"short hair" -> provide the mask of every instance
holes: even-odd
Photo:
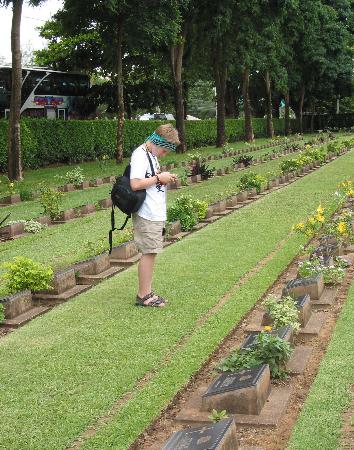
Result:
[[[159,126],[155,131],[157,134],[164,138],[168,141],[178,146],[180,143],[178,132],[173,126],[173,125],[169,123],[170,124],[164,124]]]

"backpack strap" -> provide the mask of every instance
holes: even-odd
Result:
[[[154,175],[155,177],[156,173],[154,169],[152,161],[150,155],[149,151],[148,151],[146,147],[145,149],[149,162],[152,174],[153,177]]]
[[[118,229],[115,226],[115,220],[114,209],[115,207],[112,203],[111,216],[111,229],[109,232],[109,254],[113,253],[112,252],[113,242],[113,232]],[[155,176],[156,174],[150,155],[149,151],[145,148],[146,153],[148,158],[152,174],[152,176]],[[125,220],[123,224],[118,230],[120,231],[124,229],[131,215],[127,215]],[[128,176],[127,167],[124,173],[124,176]]]
[[[113,230],[114,232],[117,228],[115,226],[115,219],[114,210],[115,206],[113,205],[112,204],[111,217],[111,229],[109,232],[109,254],[113,253],[112,252],[113,242]],[[131,215],[127,215],[123,224],[118,230],[120,231],[124,229]]]

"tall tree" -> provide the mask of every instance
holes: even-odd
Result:
[[[23,4],[23,0],[0,0],[0,6],[8,8],[11,4],[12,10],[11,41],[12,63],[12,79],[9,123],[8,146],[8,176],[10,180],[23,180],[23,175],[21,145],[20,118],[21,100],[22,73],[21,50],[21,44],[20,31],[22,11]],[[37,6],[44,0],[30,0],[29,4],[33,6]]]
[[[176,37],[180,31],[180,24],[176,0],[153,0],[144,3],[139,0],[110,0],[103,2],[99,0],[88,0],[84,2],[77,0],[65,0],[62,10],[55,15],[50,27],[57,32],[55,46],[69,52],[74,61],[76,56],[74,41],[80,38],[81,42],[77,57],[81,59],[87,55],[91,58],[97,52],[96,45],[92,37],[94,32],[99,37],[98,64],[104,74],[111,77],[117,88],[117,104],[118,118],[117,123],[116,158],[117,162],[121,162],[123,158],[124,141],[123,143],[125,113],[124,92],[124,61],[134,50],[148,47],[148,42],[155,46],[164,45],[168,46],[177,41]]]

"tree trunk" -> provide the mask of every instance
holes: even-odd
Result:
[[[299,106],[299,131],[302,135],[303,131],[303,109],[305,93],[305,87],[306,86],[302,85],[301,90]]]
[[[117,87],[118,110],[117,131],[116,154],[116,159],[117,165],[123,161],[124,141],[124,102],[123,79],[122,61],[123,31],[123,20],[119,17],[118,24],[117,55]]]
[[[21,19],[23,0],[13,0],[13,12],[11,34],[12,68],[12,78],[11,95],[8,140],[8,178],[11,180],[22,180],[23,178],[21,150],[20,127],[21,94],[22,82],[21,52],[20,43],[20,31]]]
[[[310,130],[312,134],[314,131],[314,127],[315,111],[315,101],[316,100],[312,99],[311,104],[311,109],[312,115],[311,113]]]
[[[179,136],[180,144],[177,149],[177,152],[182,153],[186,152],[185,133],[185,127],[184,120],[185,116],[184,111],[183,86],[182,77],[183,55],[186,36],[185,30],[182,34],[180,43],[170,48],[171,66],[174,84],[174,98],[175,102],[176,124],[176,128],[178,132]]]
[[[244,104],[245,126],[245,140],[248,142],[253,142],[254,140],[254,136],[252,122],[252,117],[250,104],[249,93],[249,70],[250,69],[246,68],[243,73],[243,94]]]
[[[227,118],[235,118],[237,117],[236,106],[236,101],[232,83],[230,82],[226,82],[225,106],[225,113]]]
[[[291,134],[290,117],[290,98],[289,89],[287,89],[285,93],[285,135],[287,136]]]
[[[213,63],[215,85],[216,89],[217,113],[217,133],[216,146],[221,147],[226,144],[225,125],[225,98],[226,88],[227,70],[225,65],[222,61],[222,43],[218,42],[215,46],[215,51]]]
[[[274,130],[273,123],[272,118],[273,120],[272,113],[272,100],[271,83],[269,71],[267,69],[266,73],[266,77],[265,79],[266,83],[267,99],[267,109],[266,113],[267,117],[267,133],[268,137],[273,138],[274,136]]]

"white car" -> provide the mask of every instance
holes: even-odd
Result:
[[[144,113],[146,114],[142,114],[139,118],[139,120],[174,120],[174,116],[172,114],[164,113]]]

